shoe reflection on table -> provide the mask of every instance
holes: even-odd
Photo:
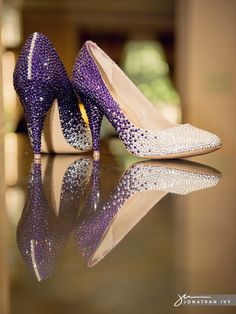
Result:
[[[174,193],[182,195],[215,186],[219,182],[221,175],[218,171],[210,167],[188,161],[149,161],[134,163],[128,168],[116,184],[112,192],[108,195],[101,195],[100,190],[102,182],[100,182],[100,161],[92,161],[91,157],[66,156],[44,157],[41,164],[33,163],[29,179],[27,199],[17,229],[17,241],[19,250],[26,265],[39,281],[44,280],[52,275],[57,263],[58,259],[62,254],[72,230],[78,247],[88,266],[93,266],[108,254],[147,213],[168,193]]]
[[[215,186],[219,182],[221,175],[217,170],[207,166],[189,161],[177,160],[173,161],[148,161],[135,163],[129,167],[122,176],[114,189],[108,197],[101,197],[100,192],[100,184],[99,179],[100,175],[99,162],[94,162],[93,171],[91,178],[91,183],[90,192],[85,203],[84,209],[81,214],[74,229],[74,232],[77,244],[88,266],[93,266],[108,254],[147,213],[168,193],[173,193],[183,195],[199,190]]]
[[[82,198],[92,170],[92,159],[88,157],[85,158],[57,156],[53,158],[46,157],[42,159],[42,163],[32,163],[28,186],[28,193],[23,211],[17,229],[17,242],[19,250],[25,263],[34,274],[39,281],[43,280],[51,276],[55,268],[58,258],[62,254],[70,234],[73,228],[74,222],[81,208]]]

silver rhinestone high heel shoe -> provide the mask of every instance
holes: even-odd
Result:
[[[212,133],[199,129],[189,124],[175,125],[162,116],[145,97],[114,62],[93,42],[87,41],[83,46],[77,57],[73,70],[72,83],[75,89],[86,109],[90,125],[93,141],[94,158],[98,158],[100,149],[99,145],[101,122],[104,114],[116,130],[120,138],[129,152],[135,155],[145,158],[162,159],[188,157],[208,153],[218,149],[222,146],[220,138]]]
[[[100,188],[99,161],[94,161],[93,172],[91,176],[91,187],[84,208],[79,217],[74,229],[75,238],[79,248],[89,266],[94,266],[112,250],[127,234],[151,209],[156,204],[165,196],[169,193],[173,193],[181,195],[185,195],[192,192],[212,187],[219,182],[221,175],[218,171],[210,167],[188,161],[178,160],[180,161],[150,161],[133,164],[122,176],[112,192],[108,197],[101,195]]]

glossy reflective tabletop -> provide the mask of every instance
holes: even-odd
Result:
[[[235,159],[229,155],[219,152],[187,160],[159,161],[145,161],[133,157],[127,153],[118,139],[111,139],[103,142],[101,160],[94,163],[90,155],[43,155],[41,163],[33,163],[31,151],[26,137],[9,133],[5,142],[5,193],[1,194],[2,200],[0,244],[1,254],[1,309],[3,314],[74,313],[89,314],[170,313],[175,311],[181,313],[236,313],[236,307],[203,307],[185,306],[173,308],[179,294],[236,294],[235,266],[236,262],[236,215],[235,196],[236,166]]]

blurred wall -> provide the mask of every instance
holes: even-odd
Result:
[[[177,226],[181,238],[178,252],[186,277],[186,289],[188,293],[234,293],[234,282],[236,254],[235,255],[236,235],[235,228],[231,221],[236,221],[235,200],[235,191],[236,169],[234,157],[235,150],[236,128],[236,66],[235,62],[236,48],[236,0],[177,0],[176,36],[177,52],[177,81],[184,105],[184,117],[186,121],[215,132],[223,138],[223,148],[215,153],[198,157],[197,161],[210,164],[222,172],[222,178],[219,184],[210,191],[203,191],[197,194],[193,193],[187,197],[178,199],[178,208],[176,212]],[[197,308],[192,308],[188,313],[197,313]]]
[[[236,149],[235,137],[236,131],[236,65],[235,61],[236,51],[236,38],[235,34],[236,26],[236,0],[176,0],[176,45],[177,56],[176,61],[177,73],[176,77],[178,86],[184,105],[184,120],[219,134],[223,138],[224,148],[218,153],[233,153]]]
[[[2,52],[3,50],[1,44],[1,32],[0,35],[0,201],[1,205],[0,210],[0,219],[1,223],[0,234],[0,267],[1,271],[0,280],[0,314],[9,314],[9,288],[8,267],[8,259],[7,236],[7,220],[5,206],[5,185],[4,178],[5,180],[4,161],[4,117],[3,112],[2,77]],[[1,19],[2,5],[2,0],[0,0],[0,17]]]
[[[3,117],[3,103],[2,86],[2,57],[3,49],[1,39],[1,31],[0,34],[0,143],[2,143],[3,135],[3,122],[4,124]],[[2,0],[0,0],[0,20],[1,22],[2,14]]]
[[[89,38],[97,41],[100,45],[99,37],[105,42],[105,37],[109,38],[109,45],[103,47],[116,60],[116,55],[114,55],[114,42],[122,38],[127,39],[135,37],[144,38],[154,37],[160,34],[173,33],[173,6],[174,0],[161,0],[157,1],[149,0],[122,0],[118,1],[96,0],[82,0],[78,1],[66,0],[53,0],[49,1],[41,0],[22,0],[20,5],[22,14],[23,28],[23,39],[31,33],[36,31],[44,33],[52,41],[61,57],[68,71],[71,71],[74,61],[76,55],[81,46],[83,41]]]

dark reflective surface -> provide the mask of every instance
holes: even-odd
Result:
[[[235,293],[235,237],[234,218],[236,218],[232,184],[235,178],[234,166],[229,156],[218,153],[196,158],[192,161],[142,161],[127,154],[117,138],[103,143],[103,153],[100,162],[93,162],[91,155],[43,156],[41,164],[32,163],[32,156],[27,140],[23,137],[16,136],[5,144],[10,142],[13,155],[6,162],[6,207],[8,218],[8,262],[2,265],[3,275],[8,282],[7,290],[10,309],[10,313],[131,313],[169,313],[174,310],[173,303],[178,299],[178,293],[197,293],[220,294]],[[180,312],[187,313],[201,312],[202,308],[182,307]],[[222,313],[219,308],[204,308],[204,313]],[[224,308],[224,313],[229,312],[233,313],[234,308]]]
[[[28,267],[35,275],[38,281],[48,278],[52,273],[59,257],[63,252],[69,236],[73,232],[78,247],[89,266],[94,266],[117,245],[136,224],[169,192],[184,195],[199,190],[215,186],[220,180],[220,173],[210,167],[187,161],[172,161],[164,162],[156,161],[140,162],[132,164],[115,184],[113,191],[107,195],[101,195],[102,183],[100,179],[100,161],[93,161],[88,157],[81,157],[68,166],[62,177],[62,184],[60,180],[60,172],[65,164],[69,164],[71,157],[64,156],[44,157],[40,163],[32,163],[26,200],[22,215],[17,228],[17,244],[24,261]],[[46,189],[50,194],[49,199],[54,199],[55,203],[49,201],[45,194]],[[53,172],[56,163],[57,171],[53,179]],[[45,169],[44,184],[42,171],[43,165]],[[56,190],[61,193],[56,195]],[[88,192],[85,191],[88,184]],[[59,207],[55,208],[58,202]]]

